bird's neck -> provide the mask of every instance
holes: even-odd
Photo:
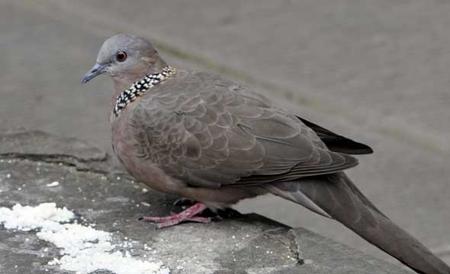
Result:
[[[114,86],[113,105],[118,95],[119,96],[121,92],[128,88],[134,83],[142,79],[148,75],[160,73],[164,70],[164,68],[168,67],[167,63],[161,58],[157,55],[150,57],[148,57],[139,65],[131,72],[119,74],[113,76]]]
[[[115,83],[116,94],[115,94],[113,106],[113,114],[117,117],[121,111],[123,111],[129,104],[137,99],[144,94],[153,87],[159,84],[175,74],[176,70],[169,66],[162,68],[160,72],[146,74],[142,77],[137,79],[128,86],[123,85],[126,83]],[[124,89],[117,89],[122,88]]]

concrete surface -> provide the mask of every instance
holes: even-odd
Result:
[[[133,241],[132,257],[144,260],[147,256],[156,261],[161,261],[174,273],[243,273],[309,273],[333,273],[338,274],[359,273],[410,273],[402,269],[327,239],[304,229],[293,229],[255,214],[243,215],[235,212],[223,220],[207,224],[196,224],[188,223],[169,228],[157,230],[154,224],[138,221],[140,216],[168,214],[174,199],[152,191],[142,192],[143,186],[125,177],[116,176],[111,172],[109,159],[98,149],[78,140],[52,136],[42,132],[25,132],[0,134],[0,206],[10,207],[15,204],[34,205],[45,202],[54,202],[60,207],[66,207],[76,212],[80,223],[95,224],[96,229],[113,233],[115,241]],[[0,228],[0,273],[68,273],[46,263],[59,256],[57,248],[36,237],[36,231],[17,231]],[[55,180],[59,182],[58,186],[49,188],[47,184]],[[41,148],[52,147],[51,152]],[[100,270],[93,273],[105,273]]]
[[[2,53],[0,60],[1,95],[0,106],[1,127],[8,128],[21,126],[46,130],[66,136],[80,137],[105,149],[110,147],[108,123],[111,81],[100,78],[86,86],[79,85],[79,79],[92,64],[103,39],[116,32],[133,32],[151,38],[169,61],[177,66],[213,70],[250,84],[306,117],[333,130],[369,144],[375,149],[375,155],[361,157],[361,165],[351,170],[350,175],[365,194],[390,217],[450,263],[450,141],[449,106],[450,42],[450,1],[387,1],[352,0],[324,1],[320,0],[288,1],[251,0],[247,1],[112,1],[70,1],[66,0],[16,1],[0,0],[0,46]],[[293,226],[302,226],[382,258],[390,259],[337,224],[276,198],[267,197],[240,204],[237,208],[250,212],[257,212]]]

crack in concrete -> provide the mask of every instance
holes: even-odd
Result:
[[[88,172],[104,175],[110,174],[112,172],[107,170],[97,168],[91,164],[98,163],[106,163],[109,157],[107,155],[104,160],[96,161],[98,160],[88,160],[80,159],[74,156],[61,154],[45,155],[40,154],[2,153],[0,155],[0,159],[5,160],[27,160],[33,162],[40,162],[57,165],[62,165],[66,167],[74,167],[77,171]]]
[[[288,233],[285,235],[290,238],[291,242],[291,243],[289,246],[289,247],[294,255],[295,254],[296,257],[295,257],[299,265],[304,265],[305,263],[302,252],[300,248],[300,244],[298,238],[295,234],[293,229],[289,229]]]
[[[304,261],[302,257],[301,259],[300,252],[300,248],[294,233],[292,233],[292,229],[284,228],[274,228],[276,229],[271,229],[263,231],[263,236],[271,239],[280,243],[284,246],[293,254],[297,265],[303,265]],[[281,234],[284,237],[275,237]],[[288,241],[283,241],[285,239]]]

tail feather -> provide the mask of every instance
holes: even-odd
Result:
[[[340,222],[363,238],[397,259],[418,273],[433,274],[450,274],[450,267],[440,259],[434,255],[423,245],[417,240],[395,224],[373,205],[356,187],[344,173],[336,173],[336,174],[314,177],[303,179],[299,182],[287,182],[272,184],[268,188],[272,193],[303,205],[306,197],[318,207],[330,216]]]

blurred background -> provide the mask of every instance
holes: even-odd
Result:
[[[150,38],[168,62],[179,67],[216,72],[251,86],[299,114],[331,130],[370,145],[376,152],[372,155],[360,157],[360,165],[350,170],[350,175],[363,192],[393,220],[450,263],[450,1],[393,0],[309,0],[183,1],[41,0],[17,1],[0,0],[0,129],[4,131],[17,128],[40,129],[64,136],[79,137],[110,152],[110,131],[108,121],[111,105],[112,80],[102,77],[82,86],[79,79],[94,64],[97,52],[104,39],[118,32],[134,33]],[[292,226],[301,226],[386,260],[391,259],[336,223],[317,216],[300,207],[274,197],[265,197],[240,203],[237,208],[245,212],[256,212]]]

